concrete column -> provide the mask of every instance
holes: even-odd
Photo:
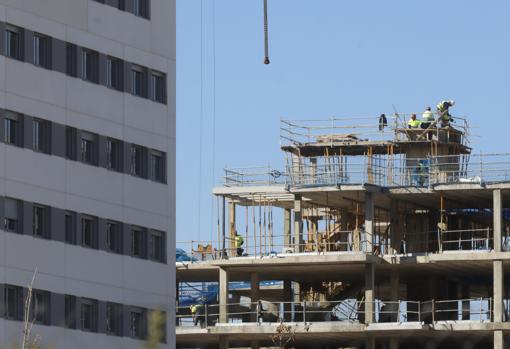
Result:
[[[504,340],[503,331],[499,330],[495,330],[497,331],[494,331],[494,339],[493,348],[496,349],[504,349]]]
[[[291,226],[292,222],[291,209],[285,209],[284,212],[284,247],[291,247]]]
[[[390,338],[389,349],[398,349],[399,347],[399,342],[397,338]]]
[[[373,336],[369,335],[367,335],[365,341],[365,349],[375,349],[375,338]]]
[[[283,286],[284,298],[284,303],[283,310],[284,312],[283,317],[285,322],[287,322],[291,321],[291,304],[288,302],[292,302],[293,300],[292,286],[292,282],[288,280],[284,280]]]
[[[236,212],[236,204],[230,201],[228,204],[228,208],[229,230],[230,243],[229,246],[230,256],[237,256],[237,252],[235,243],[236,223],[236,216],[235,218]]]
[[[364,306],[365,312],[365,323],[368,324],[372,323],[374,320],[374,297],[375,271],[374,264],[370,263],[365,265],[365,308]]]
[[[498,189],[493,191],[493,244],[495,252],[502,252],[501,246],[502,238],[501,240],[502,228],[502,194],[500,189]]]
[[[219,341],[219,349],[229,349],[229,342],[228,337],[224,336],[220,336]]]
[[[373,193],[369,192],[365,192],[365,230],[366,234],[365,239],[367,241],[366,246],[366,253],[373,253],[373,231],[374,223],[373,225],[374,214],[374,210]]]
[[[294,206],[294,237],[295,251],[300,253],[303,249],[303,233],[302,210],[302,199],[300,195],[295,195]]]
[[[493,290],[494,312],[494,322],[504,322],[503,318],[504,306],[503,302],[504,290],[504,280],[503,261],[493,261]]]
[[[219,323],[228,323],[228,287],[229,277],[228,273],[225,269],[221,268],[219,270]]]
[[[399,298],[400,280],[400,276],[398,271],[396,270],[392,270],[390,274],[390,301],[394,302],[398,302]],[[397,303],[393,303],[390,308],[393,313],[391,315],[391,320],[395,322],[399,320],[398,317],[398,312],[399,304]]]
[[[258,341],[251,341],[251,349],[260,349],[260,345]]]
[[[257,273],[251,273],[251,291],[250,296],[252,304],[251,309],[251,322],[256,322],[257,320],[257,304],[255,304],[259,301],[260,297],[259,274]]]

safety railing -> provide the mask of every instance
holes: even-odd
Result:
[[[487,228],[477,229],[455,230],[442,230],[438,229],[437,233],[440,252],[449,251],[454,251],[467,250],[471,251],[478,250],[490,250],[492,246],[492,241],[491,230],[488,226]]]
[[[254,186],[286,184],[292,187],[324,186],[352,184],[370,184],[388,187],[400,187],[404,186],[427,187],[443,184],[476,184],[506,182],[510,182],[510,153],[506,154],[466,154],[443,156],[430,156],[423,158],[408,158],[402,155],[390,157],[378,155],[355,157],[342,157],[338,156],[324,157],[304,158],[297,160],[289,158],[285,171],[275,170],[269,167],[258,167],[239,169],[225,169],[224,185],[229,187],[238,186]]]
[[[374,239],[374,242],[368,240],[365,231],[361,230],[347,231],[340,231],[332,230],[327,232],[303,234],[309,238],[301,242],[295,241],[293,237],[286,235],[269,235],[271,234],[244,235],[243,240],[243,245],[236,247],[235,239],[227,238],[223,241],[213,240],[215,241],[178,241],[176,245],[182,256],[178,261],[193,263],[202,261],[223,259],[241,257],[269,257],[283,255],[289,255],[298,253],[303,254],[319,254],[343,252],[360,253],[366,253],[383,245],[381,241]],[[325,235],[334,236],[334,240],[328,240]]]
[[[224,185],[228,187],[241,186],[251,186],[274,185],[286,183],[286,172],[275,169],[270,166],[260,166],[258,167],[230,168],[224,168],[224,178],[223,176]]]
[[[266,301],[230,303],[224,306],[225,311],[223,315],[219,304],[194,304],[190,306],[177,306],[176,311],[177,326],[213,326],[223,323],[245,323],[270,324],[284,322],[297,323],[330,322],[373,323],[406,323],[410,322],[427,323],[434,323],[440,321],[491,321],[492,307],[492,298],[465,298],[467,299],[445,300],[413,301],[401,300],[396,301],[374,300],[372,310],[373,319],[366,319],[366,302],[353,299],[334,301],[273,302]]]
[[[333,144],[366,141],[404,141],[408,142],[421,141],[433,138],[439,141],[459,143],[465,145],[469,145],[469,123],[465,117],[454,116],[450,127],[445,128],[441,122],[432,122],[428,125],[424,124],[417,129],[409,129],[408,123],[413,113],[397,114],[391,115],[348,117],[333,117],[325,119],[309,120],[280,120],[280,138],[282,146],[295,146],[311,144]],[[421,119],[422,113],[418,111],[417,118]],[[434,119],[438,119],[439,115],[436,111]]]

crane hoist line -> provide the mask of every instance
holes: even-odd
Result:
[[[270,64],[269,56],[268,37],[268,10],[267,8],[268,0],[263,0],[264,6],[264,53],[265,55],[264,60],[264,64],[268,65],[269,64]]]

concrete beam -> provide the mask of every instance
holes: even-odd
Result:
[[[227,270],[220,268],[219,271],[219,323],[228,323],[228,290],[229,276]]]
[[[504,320],[503,316],[504,312],[504,306],[503,302],[504,292],[504,280],[503,261],[493,261],[493,288],[494,310],[494,322],[503,322]]]
[[[250,296],[252,304],[251,307],[251,311],[252,313],[250,317],[252,322],[256,322],[257,320],[257,307],[256,303],[260,300],[260,285],[259,274],[257,273],[251,273],[251,287]]]
[[[295,195],[294,206],[294,243],[296,252],[301,252],[303,249],[303,234],[302,209],[302,199],[301,195]]]
[[[365,235],[366,233],[365,240],[367,241],[366,248],[367,253],[373,253],[373,243],[374,221],[374,207],[373,192],[366,192],[365,195]]]
[[[502,193],[500,189],[493,190],[493,236],[494,252],[501,252],[502,250],[501,246],[502,240],[502,199]]]
[[[366,264],[365,267],[365,308],[364,306],[365,312],[365,324],[369,324],[373,323],[374,319],[374,299],[375,273],[375,269],[373,264]]]
[[[291,209],[285,209],[284,212],[284,246],[287,247],[291,247],[291,240],[292,242],[291,233],[291,226],[292,222]]]

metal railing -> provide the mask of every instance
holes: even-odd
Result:
[[[490,250],[492,245],[491,229],[489,227],[481,229],[451,230],[443,231],[439,229],[437,230],[440,252],[447,251],[453,251],[468,250],[472,251],[477,250]]]
[[[465,145],[469,145],[469,123],[465,117],[453,116],[452,128],[445,128],[439,123],[432,123],[427,129],[408,129],[408,123],[413,113],[400,114],[388,115],[385,120],[378,116],[344,117],[332,117],[327,119],[307,120],[280,120],[280,140],[282,146],[293,145],[318,144],[333,144],[363,141],[421,141],[426,140],[429,134],[437,140],[446,142],[453,141]],[[422,112],[417,112],[417,119],[421,118]],[[436,112],[436,119],[440,116]]]
[[[260,166],[258,167],[232,168],[224,168],[224,185],[228,187],[241,186],[262,186],[282,184],[286,184],[286,172],[275,169],[270,166]]]
[[[372,319],[366,319],[366,302],[353,299],[337,301],[271,302],[267,301],[230,303],[224,306],[226,312],[221,315],[221,306],[217,304],[194,304],[195,313],[191,311],[191,307],[177,306],[176,311],[177,326],[198,326],[203,327],[221,324],[220,318],[226,319],[226,323],[246,323],[269,324],[284,322],[297,323],[295,322],[310,323],[316,322],[399,323],[415,322],[422,323],[434,323],[438,321],[491,321],[492,307],[492,298],[473,298],[469,299],[414,301],[399,300],[393,301],[374,300],[373,305]]]
[[[486,251],[491,250],[493,243],[492,229],[489,227],[476,229],[446,230],[437,229],[426,232],[416,232],[408,233],[406,237],[400,241],[391,241],[387,234],[374,232],[370,241],[365,231],[361,229],[344,231],[335,230],[316,232],[311,231],[302,233],[307,239],[300,242],[295,240],[293,236],[274,234],[263,234],[243,235],[244,243],[240,248],[236,248],[233,240],[226,238],[225,243],[216,240],[208,241],[192,241],[177,242],[177,247],[186,253],[187,258],[182,261],[191,263],[209,260],[215,260],[233,258],[245,258],[272,257],[296,254],[321,254],[346,252],[385,255],[394,253],[392,246],[400,253],[441,253],[449,251]],[[510,245],[510,238],[502,235],[502,245],[506,250]]]

